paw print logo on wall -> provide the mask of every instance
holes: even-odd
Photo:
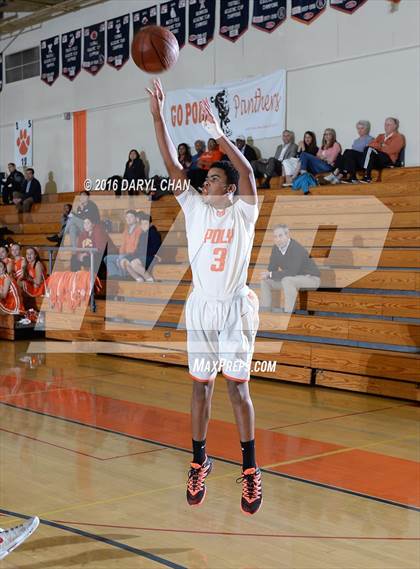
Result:
[[[21,155],[26,155],[29,149],[30,143],[30,137],[26,130],[27,129],[21,129],[19,133],[19,135],[16,142],[18,148]]]

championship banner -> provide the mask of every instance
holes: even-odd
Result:
[[[146,8],[133,13],[132,15],[133,19],[133,32],[135,36],[136,32],[143,27],[150,25],[157,25],[157,5],[150,7]]]
[[[220,4],[220,23],[219,34],[226,39],[235,43],[243,34],[248,29],[249,13],[249,0],[227,0]]]
[[[62,75],[73,81],[81,71],[82,33],[81,29],[78,29],[62,35],[61,40],[62,66]]]
[[[271,33],[273,31],[286,20],[287,14],[286,15],[287,0],[254,0],[254,4],[252,20],[252,25],[260,30]]]
[[[129,44],[130,22],[130,15],[126,13],[126,15],[116,18],[107,21],[107,63],[116,69],[121,69],[124,64],[129,60]]]
[[[83,64],[84,69],[93,75],[96,75],[104,65],[105,57],[105,23],[103,22],[98,24],[84,28]]]
[[[59,57],[60,45],[59,36],[57,35],[41,42],[41,80],[45,82],[47,85],[51,86],[59,76]]]
[[[200,101],[208,99],[217,117],[226,136],[230,138],[234,138],[239,135],[249,136],[256,139],[280,137],[285,125],[286,91],[286,70],[280,70],[272,74],[238,82],[201,88],[170,91],[166,94],[165,112],[168,129],[176,145],[182,142],[186,142],[192,145],[195,140],[209,138],[201,125],[200,106]]]
[[[18,170],[23,167],[30,167],[33,165],[32,158],[33,136],[32,138],[32,119],[15,121],[15,134],[14,138],[15,142],[15,151],[14,153],[15,157],[14,161]]]
[[[213,39],[214,35],[216,4],[215,0],[189,0],[189,36],[188,40],[190,44],[202,50],[204,50]]]
[[[0,92],[2,91],[3,85],[3,57],[1,52],[0,54]]]
[[[323,13],[326,8],[327,0],[292,0],[292,4],[291,13],[292,18],[302,23],[309,24],[311,23]]]
[[[330,4],[331,8],[341,11],[348,14],[352,14],[364,4],[365,4],[367,0],[330,0]]]
[[[186,31],[186,0],[171,0],[171,1],[160,4],[160,25],[169,29],[175,36],[178,42],[180,50],[185,45]]]

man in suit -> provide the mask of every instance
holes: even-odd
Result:
[[[250,145],[246,144],[246,140],[244,135],[238,135],[235,142],[236,146],[250,163],[257,160],[257,156],[255,151]]]
[[[19,213],[25,212],[30,212],[33,204],[41,202],[41,186],[39,181],[34,176],[34,168],[27,168],[25,172],[25,180],[23,184],[21,193],[17,191],[13,193],[13,200]]]
[[[294,140],[294,133],[289,130],[284,130],[282,134],[282,144],[278,145],[274,157],[270,157],[268,160],[264,159],[254,161],[252,164],[254,172],[256,178],[263,176],[264,180],[261,187],[265,189],[270,189],[270,180],[273,175],[282,175],[282,161],[291,158],[296,157],[298,151],[298,147]]]
[[[24,181],[24,175],[16,169],[16,165],[13,163],[8,163],[9,176],[3,181],[2,193],[3,203],[5,205],[11,204],[14,191],[15,192],[20,192],[22,189],[22,185]]]

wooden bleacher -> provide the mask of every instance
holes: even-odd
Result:
[[[309,248],[321,270],[322,277],[320,290],[300,292],[295,312],[290,318],[277,312],[261,314],[254,360],[277,360],[276,372],[260,372],[254,375],[274,379],[417,400],[419,396],[419,370],[420,266],[420,168],[384,169],[381,182],[355,186],[324,186],[310,189],[313,196],[323,196],[324,203],[280,187],[274,177],[271,190],[260,190],[263,201],[257,225],[249,273],[250,284],[259,295],[259,274],[266,266],[272,247],[266,229],[277,223],[288,223],[296,239]],[[191,276],[187,261],[186,239],[182,216],[173,195],[151,203],[153,221],[166,239],[162,254],[164,262],[156,267],[155,276],[159,282],[152,284],[139,284],[132,281],[109,281],[103,295],[97,299],[97,312],[71,315],[47,312],[47,339],[112,341],[123,345],[124,356],[186,366],[187,358],[185,347],[186,333],[183,327],[183,304],[190,288]],[[57,231],[63,202],[72,202],[73,193],[49,196],[29,214],[17,215],[11,206],[0,206],[0,220],[15,232],[13,238],[23,244],[49,245],[46,236]],[[113,196],[99,196],[104,204],[104,215],[111,219],[116,230],[111,236],[116,244],[120,243],[118,200]],[[0,316],[0,338],[15,338],[12,317]],[[388,227],[383,209],[366,202],[364,196],[376,196],[393,214]],[[60,253],[56,263],[56,270],[67,269],[69,254]],[[281,196],[281,210],[273,212],[274,200]],[[321,216],[321,227],[313,229],[314,215]],[[155,322],[153,329],[147,329],[147,322]],[[145,197],[141,207],[151,206]],[[337,248],[330,249],[335,235]],[[336,232],[343,223],[347,228]],[[300,211],[295,212],[297,198]],[[280,302],[276,294],[275,305]]]

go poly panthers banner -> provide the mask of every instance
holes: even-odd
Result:
[[[216,5],[215,0],[189,0],[189,36],[188,40],[190,44],[202,50],[213,40],[214,34]]]
[[[208,135],[201,124],[200,107],[200,100],[208,99],[221,126],[226,136],[233,139],[240,134],[257,139],[281,136],[285,122],[286,84],[286,70],[280,70],[272,74],[238,82],[194,89],[186,89],[171,91],[166,94],[165,112],[168,129],[176,145],[182,142],[190,142],[200,139],[207,139]]]
[[[135,35],[140,28],[150,25],[157,25],[157,7],[156,5],[138,11],[133,13],[132,18],[133,16],[133,31]]]
[[[175,36],[178,41],[180,50],[185,44],[186,34],[186,0],[171,0],[171,1],[160,4],[160,25],[169,29]]]
[[[330,7],[342,11],[348,14],[352,14],[353,13],[364,4],[365,4],[367,0],[330,0]]]
[[[107,63],[118,70],[128,61],[129,55],[129,43],[130,21],[130,14],[125,15],[107,21]]]
[[[302,23],[309,24],[311,23],[323,13],[326,8],[327,0],[292,0],[292,7],[291,12],[292,18]]]
[[[254,4],[252,22],[253,26],[259,29],[270,33],[276,29],[281,24],[285,21],[286,17],[287,0],[254,0]]]
[[[235,42],[239,39],[248,28],[249,14],[249,0],[226,0],[220,3],[220,25],[219,32],[221,36],[230,41]]]
[[[81,55],[82,41],[81,43],[82,33],[81,29],[78,29],[71,32],[61,35],[61,42],[62,66],[62,75],[73,81],[80,72],[81,70]]]
[[[96,75],[104,65],[105,57],[105,23],[103,22],[98,24],[84,28],[83,66],[84,69],[93,75]]]
[[[0,92],[2,91],[3,85],[3,57],[1,52],[0,54]]]
[[[41,80],[45,82],[46,84],[51,86],[59,76],[59,57],[60,45],[59,36],[57,35],[41,42]]]

